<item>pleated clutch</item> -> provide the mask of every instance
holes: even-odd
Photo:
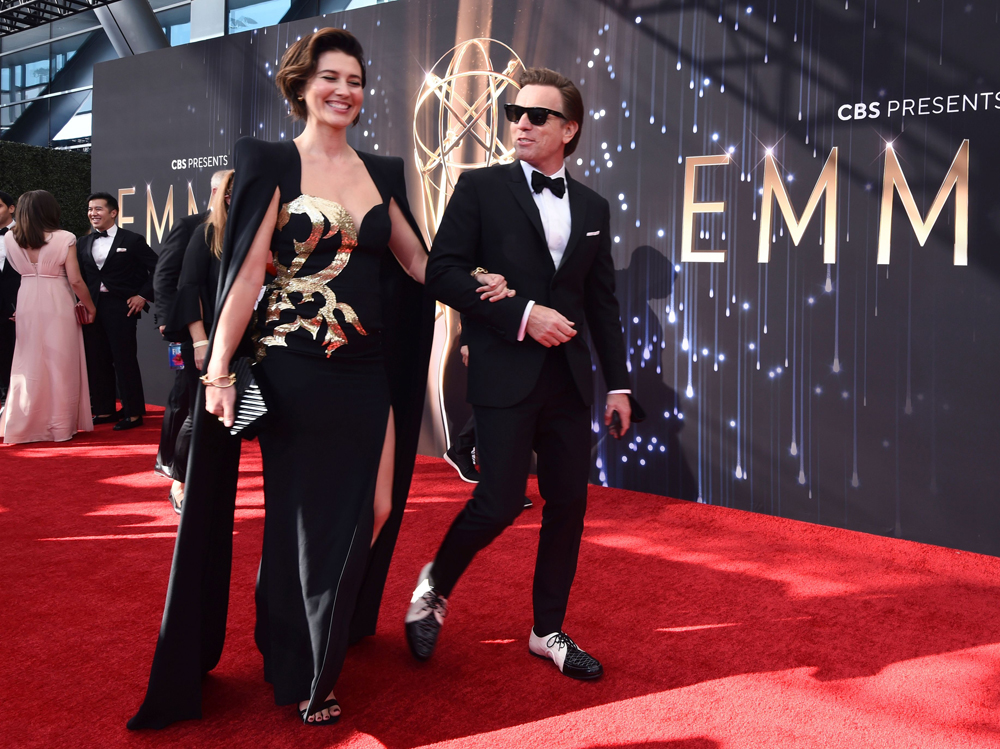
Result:
[[[236,415],[234,423],[230,429],[231,435],[250,440],[256,437],[263,426],[267,411],[267,407],[253,372],[252,360],[248,357],[241,357],[236,360],[233,369],[236,379],[234,386],[236,390]]]

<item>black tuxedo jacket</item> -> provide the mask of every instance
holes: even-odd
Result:
[[[8,319],[14,314],[21,278],[20,274],[16,271],[9,260],[5,262],[3,270],[0,273],[0,323]]]
[[[154,313],[154,326],[167,325],[177,293],[179,281],[186,249],[196,228],[203,223],[208,215],[208,211],[182,218],[176,223],[161,246],[153,278],[153,288],[155,296]]]
[[[585,403],[592,404],[594,391],[591,358],[586,342],[588,331],[609,390],[629,389],[625,347],[614,285],[615,271],[611,254],[610,207],[604,198],[567,175],[571,217],[571,234],[559,268],[554,266],[544,235],[541,218],[519,161],[463,173],[458,181],[435,238],[427,270],[427,287],[437,298],[465,315],[463,342],[469,346],[468,401],[474,405],[505,407],[521,402],[534,388],[545,360],[546,348],[526,335],[519,343],[517,337],[525,308],[530,301],[556,309],[576,325],[577,335],[562,346],[576,385]],[[475,290],[479,285],[469,271],[478,266],[503,275],[518,295],[494,303],[481,300]]]
[[[145,238],[134,232],[119,228],[115,236],[103,269],[98,269],[92,253],[92,245],[95,234],[91,233],[79,238],[77,242],[77,254],[82,275],[93,300],[97,303],[101,283],[113,295],[125,299],[138,294],[148,301],[154,301],[153,276],[158,257],[147,244]],[[148,304],[143,308],[148,310]]]

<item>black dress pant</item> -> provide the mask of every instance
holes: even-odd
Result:
[[[476,446],[476,436],[475,415],[473,414],[453,442],[453,447],[456,452],[460,454],[471,454]]]
[[[580,395],[561,349],[551,348],[533,393],[515,406],[504,408],[474,406],[480,479],[468,503],[454,521],[440,547],[431,572],[434,588],[446,598],[477,552],[489,545],[522,512],[532,450],[536,453],[539,490],[544,501],[533,585],[534,630],[542,636],[562,629],[570,590],[575,574],[586,508],[591,437],[589,408]]]
[[[4,398],[9,388],[13,357],[16,340],[16,324],[5,316],[0,318],[0,398]]]
[[[190,444],[192,423],[189,417],[197,392],[199,372],[196,368],[192,343],[188,341],[181,344],[181,352],[184,368],[175,371],[175,380],[165,406],[159,446],[156,462],[156,470],[178,481],[184,482],[187,462],[187,452]]]
[[[126,300],[103,291],[96,300],[97,314],[94,322],[83,327],[92,410],[95,415],[115,414],[116,389],[121,398],[124,418],[142,416],[145,412],[145,405],[141,374],[137,358],[136,328],[138,319],[136,315],[128,316],[129,307]]]

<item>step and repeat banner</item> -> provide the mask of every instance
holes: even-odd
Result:
[[[620,443],[610,439],[594,414],[593,482],[1000,555],[995,451],[1000,443],[1000,200],[1000,60],[993,51],[998,17],[986,4],[845,0],[764,0],[642,4],[591,0],[514,1],[401,0],[100,64],[94,74],[93,187],[122,197],[121,225],[146,234],[154,250],[178,218],[206,208],[211,173],[231,165],[231,146],[243,135],[281,141],[301,132],[272,83],[281,56],[292,40],[321,26],[342,26],[360,37],[370,61],[365,111],[349,138],[357,149],[405,157],[411,200],[430,237],[457,173],[509,155],[506,126],[496,108],[517,94],[510,80],[524,64],[552,67],[575,79],[588,109],[580,146],[567,164],[572,174],[611,201],[617,287],[635,394],[650,416]],[[453,313],[441,310],[422,450],[439,454],[468,416]],[[147,390],[164,399],[171,379],[165,346],[149,324],[141,341]]]

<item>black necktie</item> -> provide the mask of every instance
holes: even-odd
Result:
[[[547,187],[556,197],[561,199],[565,193],[565,182],[562,177],[554,178],[547,177],[540,172],[536,170],[531,174],[531,184],[532,190],[537,194]]]
[[[102,231],[96,232],[96,237],[108,237],[109,235],[107,231],[105,230],[106,231]]]

